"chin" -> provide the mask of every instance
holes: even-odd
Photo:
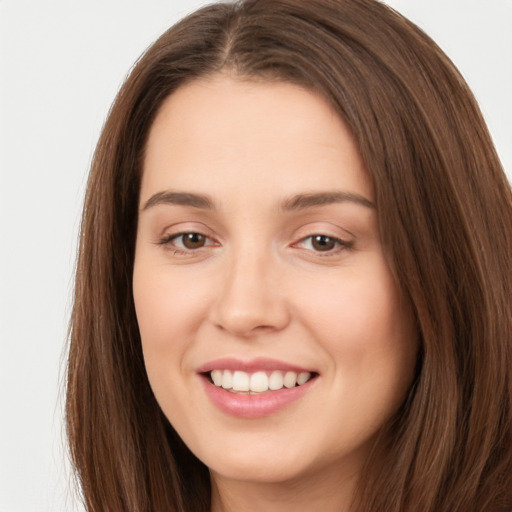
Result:
[[[264,484],[281,484],[298,480],[307,473],[303,467],[298,467],[293,463],[281,460],[277,460],[274,456],[267,459],[254,461],[249,459],[241,460],[224,460],[221,464],[210,466],[210,472],[225,479]]]

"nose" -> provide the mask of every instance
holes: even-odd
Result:
[[[221,284],[218,295],[211,310],[211,320],[219,328],[237,337],[248,338],[264,333],[268,333],[281,330],[287,326],[290,320],[290,313],[287,300],[282,285],[282,277],[269,255],[262,255],[250,250],[246,250],[235,255],[232,260],[226,263],[226,268],[220,277]]]

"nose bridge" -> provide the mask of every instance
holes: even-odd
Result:
[[[265,248],[255,243],[245,243],[232,250],[230,256],[225,263],[224,271],[221,277],[221,284],[214,313],[214,322],[221,328],[238,336],[249,336],[257,332],[277,330],[281,329],[288,323],[288,313],[285,300],[279,288],[279,284],[277,263],[269,248]]]

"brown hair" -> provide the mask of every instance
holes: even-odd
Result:
[[[149,128],[163,100],[184,83],[224,70],[242,78],[288,81],[322,92],[352,131],[374,184],[382,239],[397,281],[415,310],[421,343],[416,379],[399,413],[387,423],[360,479],[357,510],[368,512],[501,512],[512,509],[512,199],[510,189],[476,102],[453,64],[424,32],[376,0],[250,0],[206,7],[179,22],[154,43],[135,66],[112,106],[94,157],[84,206],[71,328],[67,399],[67,427],[72,456],[88,511],[208,511],[210,494],[208,469],[184,446],[158,407],[146,377],[131,289],[141,163]]]

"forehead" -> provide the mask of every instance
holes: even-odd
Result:
[[[340,117],[320,94],[289,83],[238,80],[221,74],[205,80],[198,80],[182,86],[164,101],[151,128],[146,149],[143,170],[142,194],[154,193],[163,188],[219,188],[225,191],[228,184],[242,182],[257,189],[261,183],[274,183],[277,192],[284,187],[290,189],[280,191],[292,193],[294,186],[315,190],[336,189],[343,185],[367,196],[372,196],[371,184],[351,133]]]

